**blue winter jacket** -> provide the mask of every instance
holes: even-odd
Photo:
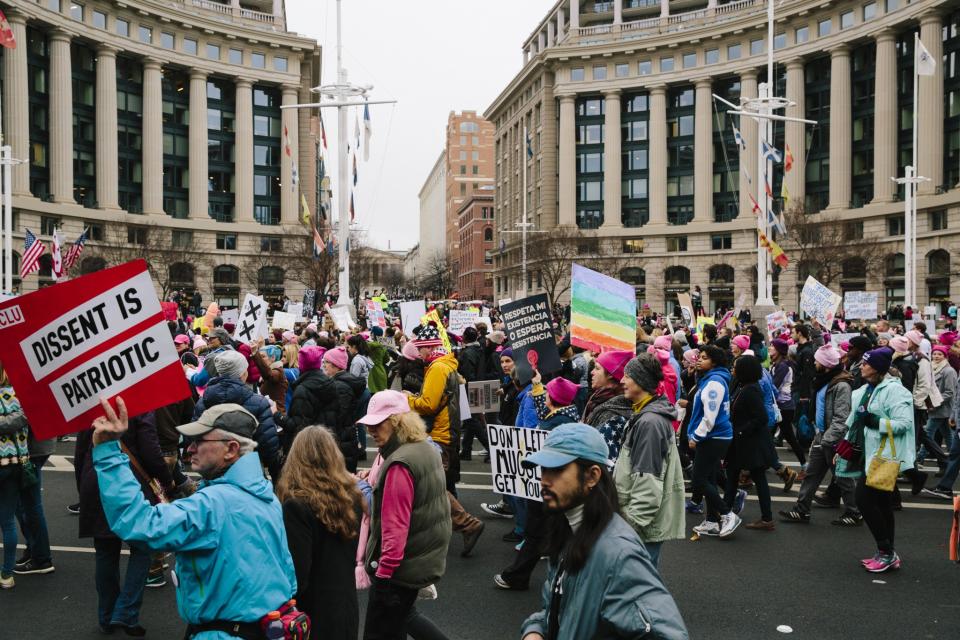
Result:
[[[245,454],[218,479],[203,482],[195,495],[171,503],[152,506],[144,497],[139,482],[132,473],[127,456],[121,452],[118,442],[114,441],[95,446],[92,457],[98,478],[103,508],[110,527],[122,540],[141,542],[153,550],[175,552],[178,612],[186,622],[196,624],[217,620],[255,622],[293,597],[297,590],[294,566],[288,548],[281,507],[270,482],[264,478],[256,455]],[[195,635],[194,640],[218,640],[234,637],[225,633],[210,631]]]
[[[698,387],[694,397],[694,402],[688,427],[688,439],[697,442],[707,439],[731,440],[733,436],[732,424],[730,420],[730,404],[729,391],[731,376],[729,370],[723,367],[714,367],[702,375],[698,383]]]
[[[763,394],[764,404],[768,418],[767,422],[767,426],[772,428],[777,424],[776,413],[776,389],[773,383],[772,375],[765,369],[763,369],[761,378],[759,384]]]
[[[531,428],[537,428],[539,424],[539,420],[531,391],[532,393],[532,383],[530,383],[518,394],[517,399],[519,408],[515,426]]]

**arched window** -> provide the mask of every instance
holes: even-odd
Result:
[[[240,278],[240,272],[237,267],[230,265],[219,265],[213,269],[213,280],[214,286],[213,290],[214,300],[221,308],[228,307],[239,307],[239,302],[240,290],[239,286]]]
[[[170,265],[169,270],[170,287],[173,289],[188,288],[192,289],[194,286],[195,278],[193,265],[186,263],[177,263]]]
[[[843,261],[842,265],[842,279],[865,279],[867,268],[866,262],[863,258],[853,257]]]
[[[940,308],[939,313],[945,313],[950,299],[950,257],[948,252],[942,249],[938,249],[928,253],[928,274],[926,281],[928,288],[928,298],[931,304],[939,304]]]
[[[664,280],[667,285],[689,284],[690,280],[690,272],[686,267],[680,266],[671,266],[666,269],[664,275]]]
[[[490,226],[484,229],[484,234],[483,238],[485,242],[493,242],[493,230]]]
[[[903,278],[905,274],[905,259],[904,254],[899,253],[888,255],[885,259],[885,276],[889,278]]]
[[[710,266],[709,273],[709,279],[710,283],[733,283],[735,280],[735,272],[732,266],[724,264]]]
[[[928,275],[931,277],[948,277],[950,272],[950,257],[948,252],[942,249],[938,249],[928,253]]]
[[[53,278],[53,257],[48,253],[44,253],[39,259],[39,271],[38,273],[41,278]]]
[[[639,267],[628,267],[621,270],[619,274],[619,279],[624,282],[636,286],[641,286],[645,285],[645,271]]]
[[[96,272],[105,269],[107,265],[106,261],[101,257],[97,256],[90,256],[83,259],[80,264],[80,274],[84,275]]]

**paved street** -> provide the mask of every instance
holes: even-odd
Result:
[[[791,638],[889,638],[904,637],[942,639],[956,636],[960,627],[960,603],[956,596],[960,567],[948,562],[945,548],[950,518],[946,503],[909,498],[903,512],[897,513],[897,545],[905,564],[900,572],[874,576],[860,569],[858,559],[872,553],[872,541],[866,528],[840,529],[829,524],[834,511],[816,509],[811,525],[779,525],[775,533],[739,530],[732,540],[679,541],[666,545],[663,554],[664,577],[676,598],[693,638],[744,639],[779,637],[778,624],[792,627]],[[18,576],[15,590],[0,593],[3,628],[0,638],[88,639],[100,637],[96,625],[92,543],[76,538],[77,518],[65,511],[76,495],[70,460],[72,445],[61,443],[53,468],[44,470],[45,498],[57,573],[45,576]],[[445,578],[439,585],[439,600],[418,605],[453,639],[517,639],[520,622],[539,605],[539,591],[505,592],[495,589],[490,578],[510,561],[511,547],[499,539],[510,528],[508,521],[487,519],[487,529],[472,558],[459,558],[460,540],[453,540]],[[180,639],[184,627],[176,612],[173,589],[171,585],[146,591],[142,622],[151,638]],[[488,471],[475,454],[474,462],[465,463],[463,501],[470,511],[480,516],[479,503],[491,500]],[[791,503],[774,483],[775,510]],[[754,499],[745,509],[747,519],[756,519],[760,511]],[[543,564],[533,578],[542,585]],[[688,515],[689,525],[700,520]]]

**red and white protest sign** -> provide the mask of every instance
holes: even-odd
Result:
[[[102,415],[99,399],[122,395],[131,417],[186,398],[190,392],[145,261],[136,261],[71,280],[0,303],[0,344],[4,345],[1,360],[37,438],[44,439],[89,428],[96,417]]]

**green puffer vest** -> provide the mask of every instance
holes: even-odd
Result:
[[[381,451],[385,458],[380,470],[377,485],[374,489],[374,509],[366,555],[367,572],[374,576],[381,552],[381,511],[385,481],[390,467],[395,464],[402,464],[411,472],[414,484],[414,494],[408,535],[403,559],[393,575],[392,581],[401,586],[414,589],[419,589],[439,581],[445,571],[445,562],[452,529],[449,503],[446,493],[445,477],[439,452],[427,441],[397,445],[391,442]]]

